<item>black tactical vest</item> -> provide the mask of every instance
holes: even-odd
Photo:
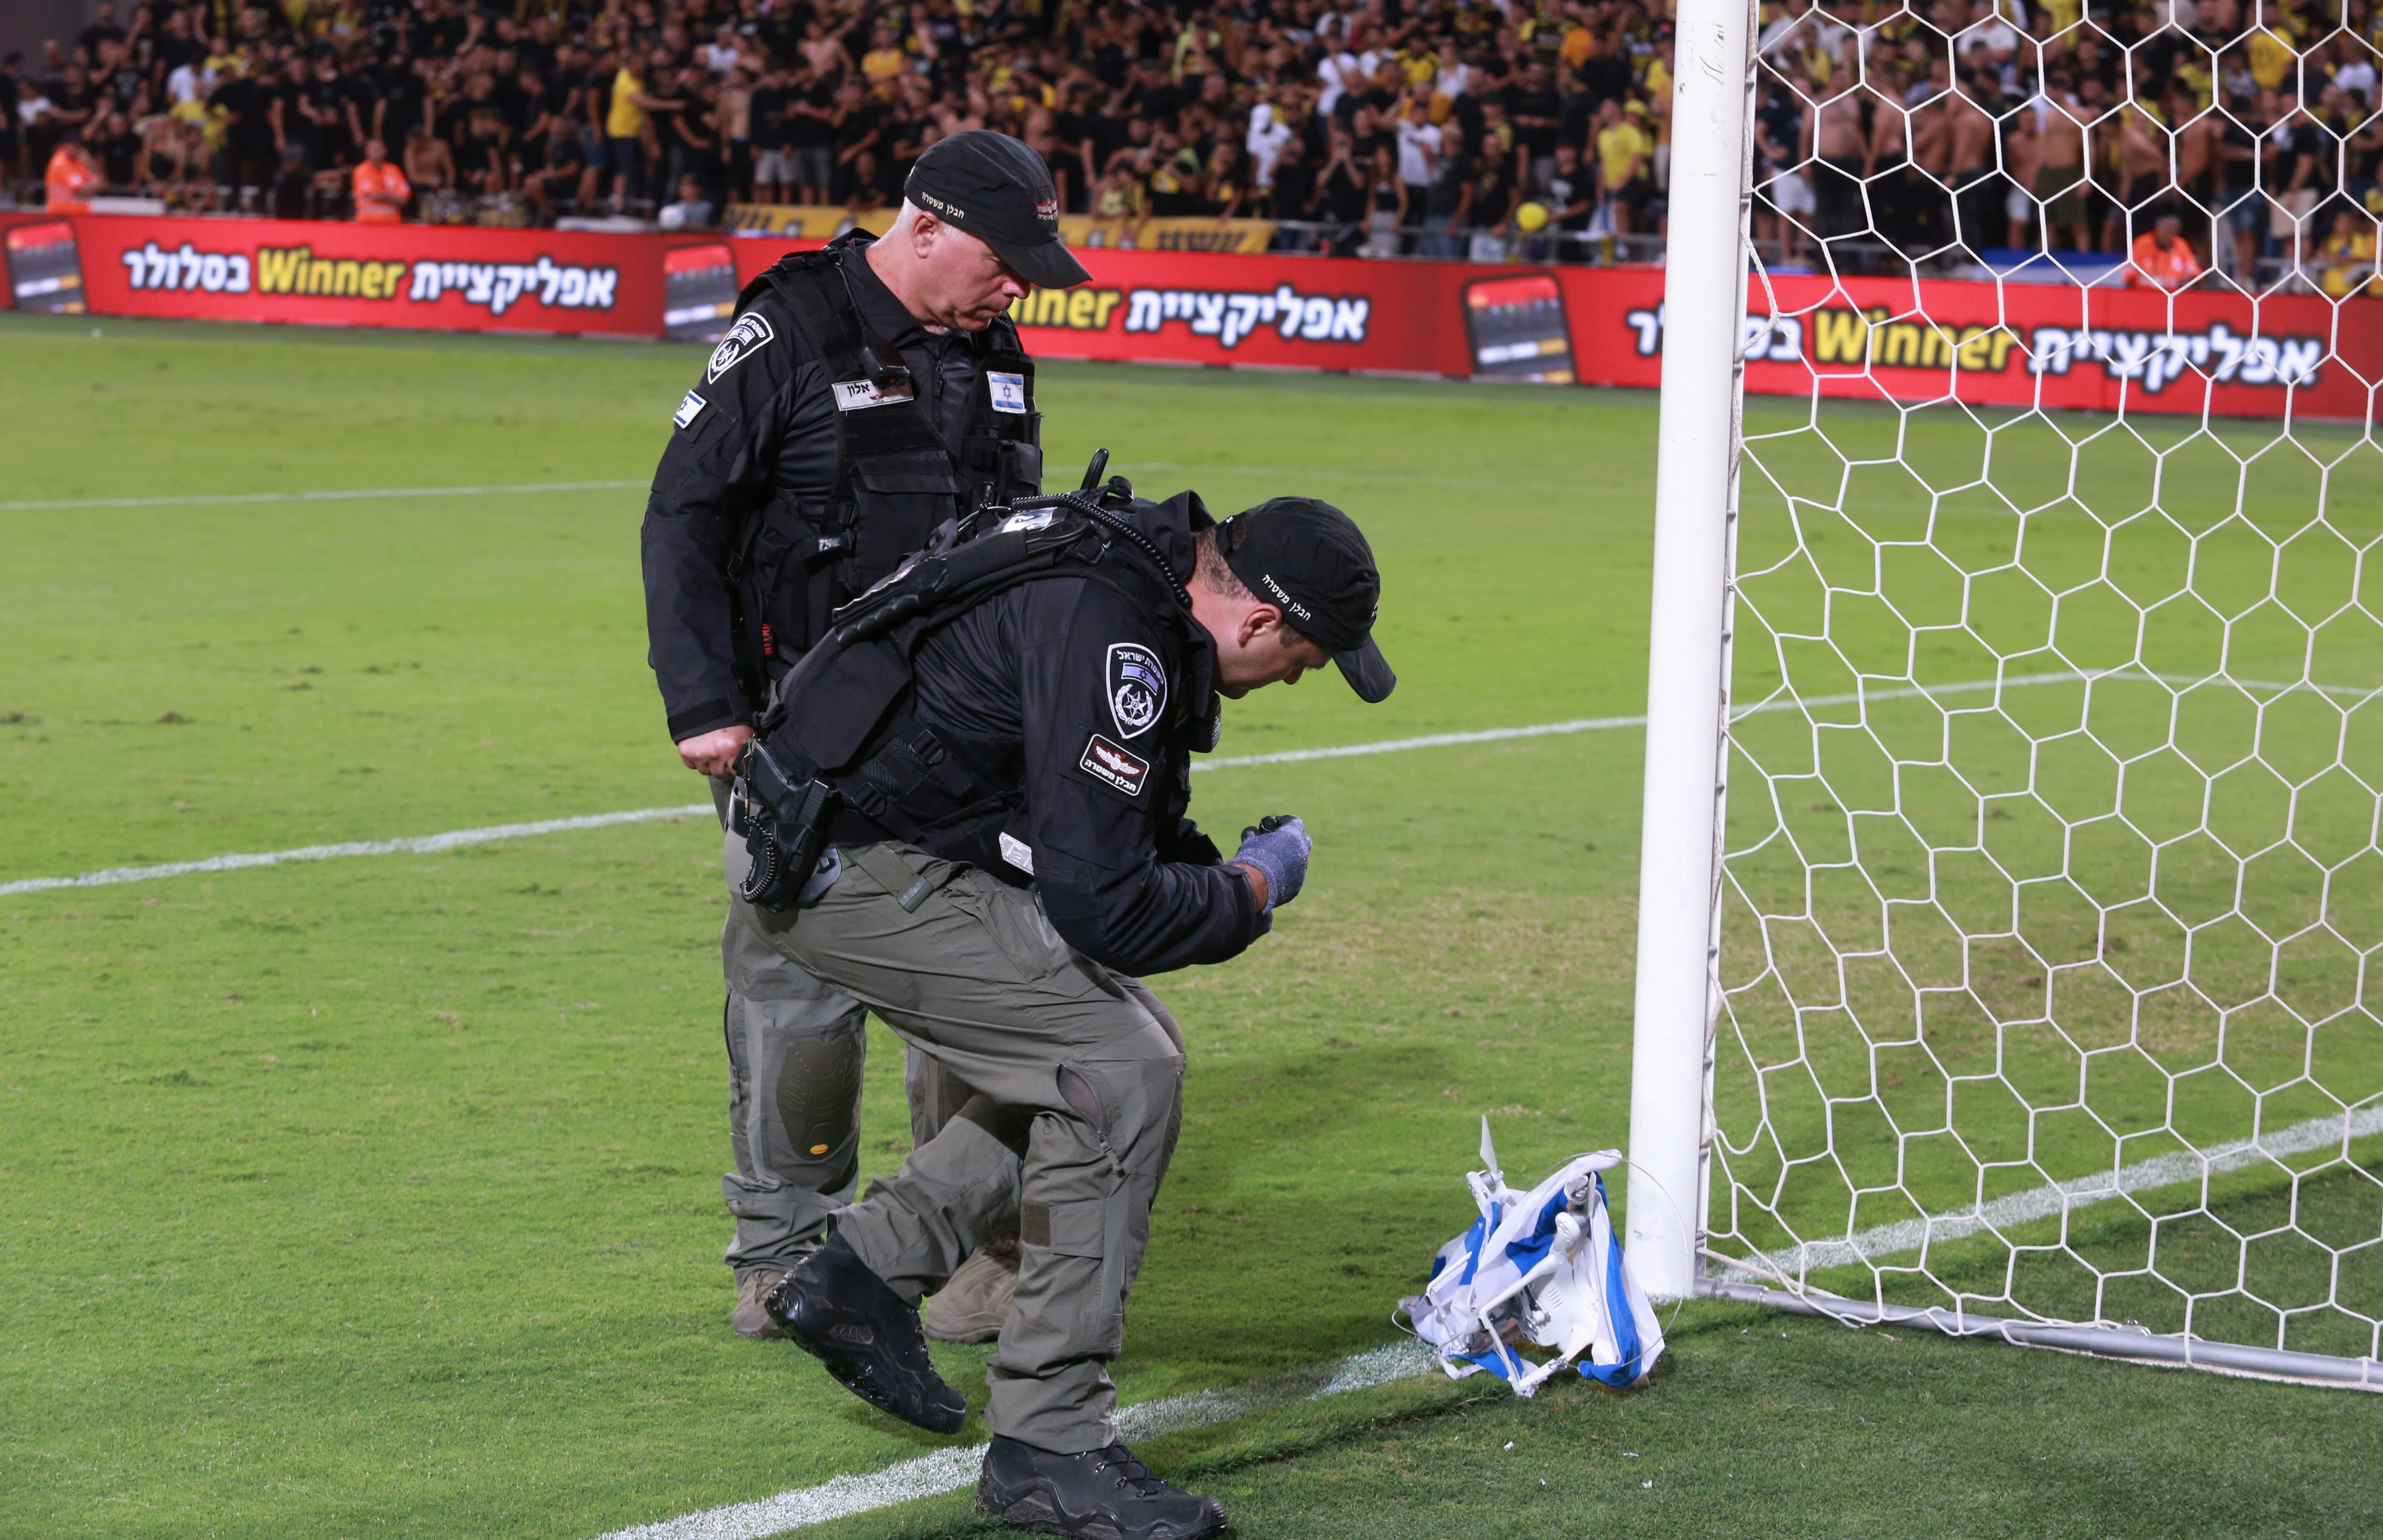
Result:
[[[1081,577],[1113,586],[1190,644],[1195,625],[1181,581],[1145,537],[1086,493],[1074,493],[1015,513],[996,528],[969,539],[958,525],[941,529],[918,557],[838,614],[821,645],[781,681],[757,731],[793,786],[808,782],[833,790],[835,809],[822,843],[847,845],[895,837],[946,858],[975,864],[1015,884],[1026,881],[999,854],[999,838],[1023,813],[1023,786],[996,784],[977,769],[998,757],[997,745],[970,743],[918,717],[912,685],[917,654],[927,637],[951,618],[1017,585],[1055,577]],[[1160,844],[1165,859],[1216,861],[1215,846],[1177,832],[1189,801],[1189,754],[1214,746],[1217,726],[1213,703],[1207,717],[1173,723],[1160,744],[1170,771]]]
[[[833,489],[816,519],[784,491],[754,514],[728,567],[739,612],[740,663],[760,690],[819,641],[835,610],[887,575],[940,525],[988,503],[1006,503],[1040,493],[1042,463],[1031,363],[1006,315],[969,339],[977,368],[962,443],[948,445],[914,388],[897,349],[873,333],[857,305],[839,262],[859,260],[869,240],[856,234],[818,252],[791,253],[746,287],[739,299],[739,313],[766,290],[780,297],[821,367],[833,401],[839,461]]]

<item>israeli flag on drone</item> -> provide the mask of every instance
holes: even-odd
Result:
[[[1577,1157],[1523,1194],[1505,1186],[1485,1115],[1480,1153],[1487,1169],[1467,1176],[1481,1215],[1466,1232],[1439,1249],[1425,1295],[1401,1300],[1401,1307],[1451,1379],[1487,1370],[1505,1378],[1516,1394],[1528,1398],[1550,1376],[1574,1361],[1581,1376],[1618,1388],[1644,1383],[1664,1348],[1661,1326],[1632,1274],[1611,1226],[1600,1173],[1624,1162],[1614,1149]],[[1537,1364],[1513,1350],[1525,1341],[1555,1351],[1555,1356]]]

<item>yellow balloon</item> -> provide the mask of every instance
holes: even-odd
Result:
[[[1520,228],[1525,232],[1535,232],[1545,227],[1549,218],[1548,211],[1540,203],[1535,201],[1523,203],[1516,211],[1515,218]]]

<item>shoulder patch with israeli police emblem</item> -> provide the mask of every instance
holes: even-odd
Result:
[[[995,412],[1013,414],[1024,414],[1028,410],[1024,377],[1021,374],[989,371],[986,376],[993,407]]]
[[[767,317],[757,311],[748,310],[737,318],[712,351],[708,363],[705,383],[712,383],[752,353],[774,339],[775,333]]]
[[[683,429],[690,425],[708,404],[705,398],[694,390],[688,390],[672,419],[676,426]]]
[[[1130,796],[1138,796],[1147,781],[1150,769],[1148,762],[1135,756],[1101,734],[1093,733],[1080,761],[1080,769]]]
[[[1152,648],[1138,643],[1119,642],[1108,647],[1105,681],[1109,708],[1121,736],[1131,739],[1154,727],[1163,718],[1169,684],[1163,666]]]

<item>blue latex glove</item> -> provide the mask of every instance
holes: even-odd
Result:
[[[1294,899],[1303,885],[1313,844],[1301,819],[1293,815],[1273,815],[1263,819],[1257,827],[1243,830],[1242,842],[1231,860],[1264,873],[1269,890],[1264,914]]]

